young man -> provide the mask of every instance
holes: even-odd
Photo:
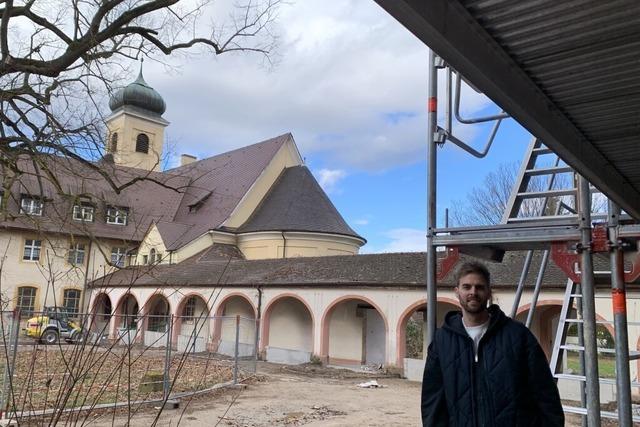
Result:
[[[456,276],[456,286],[454,290],[463,312],[449,312],[446,316],[443,327],[437,330],[433,341],[430,345],[424,372],[422,394],[422,426],[492,427],[549,426],[564,426],[564,416],[557,387],[554,381],[544,354],[535,337],[524,325],[507,317],[496,304],[486,307],[491,295],[489,271],[483,264],[473,262],[462,264]]]

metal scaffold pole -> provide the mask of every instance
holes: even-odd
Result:
[[[589,427],[600,426],[600,401],[597,340],[596,335],[595,290],[592,254],[590,250],[591,240],[591,195],[588,181],[580,175],[578,189],[579,201],[578,205],[579,211],[581,242],[581,277],[583,317],[585,371],[586,377],[587,411],[587,419]]]
[[[623,254],[619,236],[619,218],[621,211],[619,206],[609,199],[608,206],[608,223],[609,233],[608,237],[611,245],[610,257],[612,286],[612,298],[614,318],[616,369],[616,384],[618,407],[618,419],[620,427],[632,427],[632,420],[629,357],[626,300],[626,290],[624,278]]]
[[[435,135],[437,128],[437,80],[436,57],[435,53],[429,50],[428,93],[427,166],[427,261],[426,266],[427,272],[426,276],[427,298],[427,336],[426,334],[427,346],[431,343],[435,335],[436,323],[437,298],[436,279],[436,253],[434,243],[434,237],[436,225],[436,143]]]

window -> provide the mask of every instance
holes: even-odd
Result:
[[[23,196],[21,199],[21,204],[20,213],[30,215],[34,215],[41,216],[43,209],[43,200],[35,197],[27,196]]]
[[[40,257],[41,247],[42,243],[41,240],[30,239],[26,239],[24,249],[23,256],[23,260],[28,261],[39,261]]]
[[[141,133],[137,135],[136,142],[136,152],[147,153],[148,153],[149,147],[149,138],[146,134],[142,133]]]
[[[85,244],[81,243],[71,243],[70,247],[68,259],[69,263],[75,265],[80,265],[84,264],[85,252]]]
[[[84,204],[78,205],[74,205],[73,210],[73,219],[78,221],[91,222],[94,220],[94,214],[95,208],[91,205],[82,203]]]
[[[126,249],[122,247],[113,247],[111,253],[111,264],[116,266],[119,267],[124,267],[125,263]]]
[[[195,314],[195,311],[197,299],[195,296],[191,296],[186,302],[183,311],[183,321],[188,322],[192,322]]]
[[[143,255],[142,258],[142,264],[144,265],[148,264],[148,255]]]
[[[79,305],[80,301],[81,291],[77,289],[65,289],[63,295],[63,306],[66,312],[70,314],[77,314],[79,311]]]
[[[126,225],[127,221],[128,209],[123,207],[114,207],[112,206],[107,208],[107,212],[106,221],[109,224]]]
[[[29,317],[32,316],[35,309],[35,302],[37,289],[34,287],[19,287],[18,290],[16,308],[20,313],[23,316]]]
[[[156,251],[155,249],[151,249],[150,251],[149,258],[149,264],[155,264],[156,262]]]
[[[113,153],[117,151],[118,134],[119,133],[115,132],[111,135],[109,150],[107,150]]]

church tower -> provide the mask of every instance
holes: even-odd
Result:
[[[142,76],[142,66],[136,80],[115,93],[110,100],[109,105],[112,113],[107,119],[108,136],[106,152],[112,155],[116,165],[159,171],[164,141],[164,128],[170,123],[161,117],[166,109],[166,105],[160,94],[147,84]]]

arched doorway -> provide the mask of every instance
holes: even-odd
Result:
[[[112,314],[112,305],[110,297],[105,293],[101,293],[94,299],[93,312],[93,321],[91,327],[92,330],[100,336],[109,336],[109,325]]]
[[[127,293],[121,299],[116,309],[116,319],[117,335],[121,343],[128,345],[133,344],[139,334],[139,325],[140,311],[138,302],[134,295]]]
[[[151,296],[145,305],[145,322],[146,327],[144,333],[144,344],[149,347],[162,347],[167,346],[167,335],[169,326],[171,310],[168,300],[162,294],[156,294]]]
[[[174,325],[178,351],[201,352],[206,351],[210,320],[208,307],[204,299],[198,295],[187,295],[179,304]]]
[[[329,364],[337,365],[356,366],[367,365],[380,366],[386,363],[387,322],[381,311],[373,302],[364,297],[348,296],[333,302],[326,311],[322,323],[322,356],[326,358]]]
[[[562,307],[562,301],[550,300],[552,301],[541,301],[537,303],[533,318],[530,327],[531,332],[535,335],[543,350],[548,360],[550,360],[555,340],[559,318]],[[519,310],[516,316],[516,320],[525,324],[529,315],[530,305],[526,305]],[[570,316],[575,318],[575,314]]]
[[[427,304],[426,300],[421,300],[413,304],[406,309],[400,317],[397,329],[397,340],[398,356],[397,365],[403,368],[404,376],[415,381],[421,381],[424,364],[424,359],[427,353],[426,335],[427,331],[426,322]],[[443,324],[446,314],[451,311],[459,311],[460,309],[458,302],[452,299],[446,298],[438,298],[437,307],[436,325],[439,327]]]
[[[214,342],[217,342],[217,353],[231,356],[235,355],[236,327],[238,327],[238,355],[244,357],[256,355],[256,334],[255,323],[256,309],[247,297],[243,294],[233,294],[228,296],[221,302],[216,311]],[[240,323],[236,326],[237,319]]]
[[[297,297],[289,295],[283,295],[275,298],[265,309],[262,320],[262,346],[266,352],[266,360],[277,363],[298,364],[309,362],[313,353],[313,327],[314,323],[311,311],[305,303]]]

